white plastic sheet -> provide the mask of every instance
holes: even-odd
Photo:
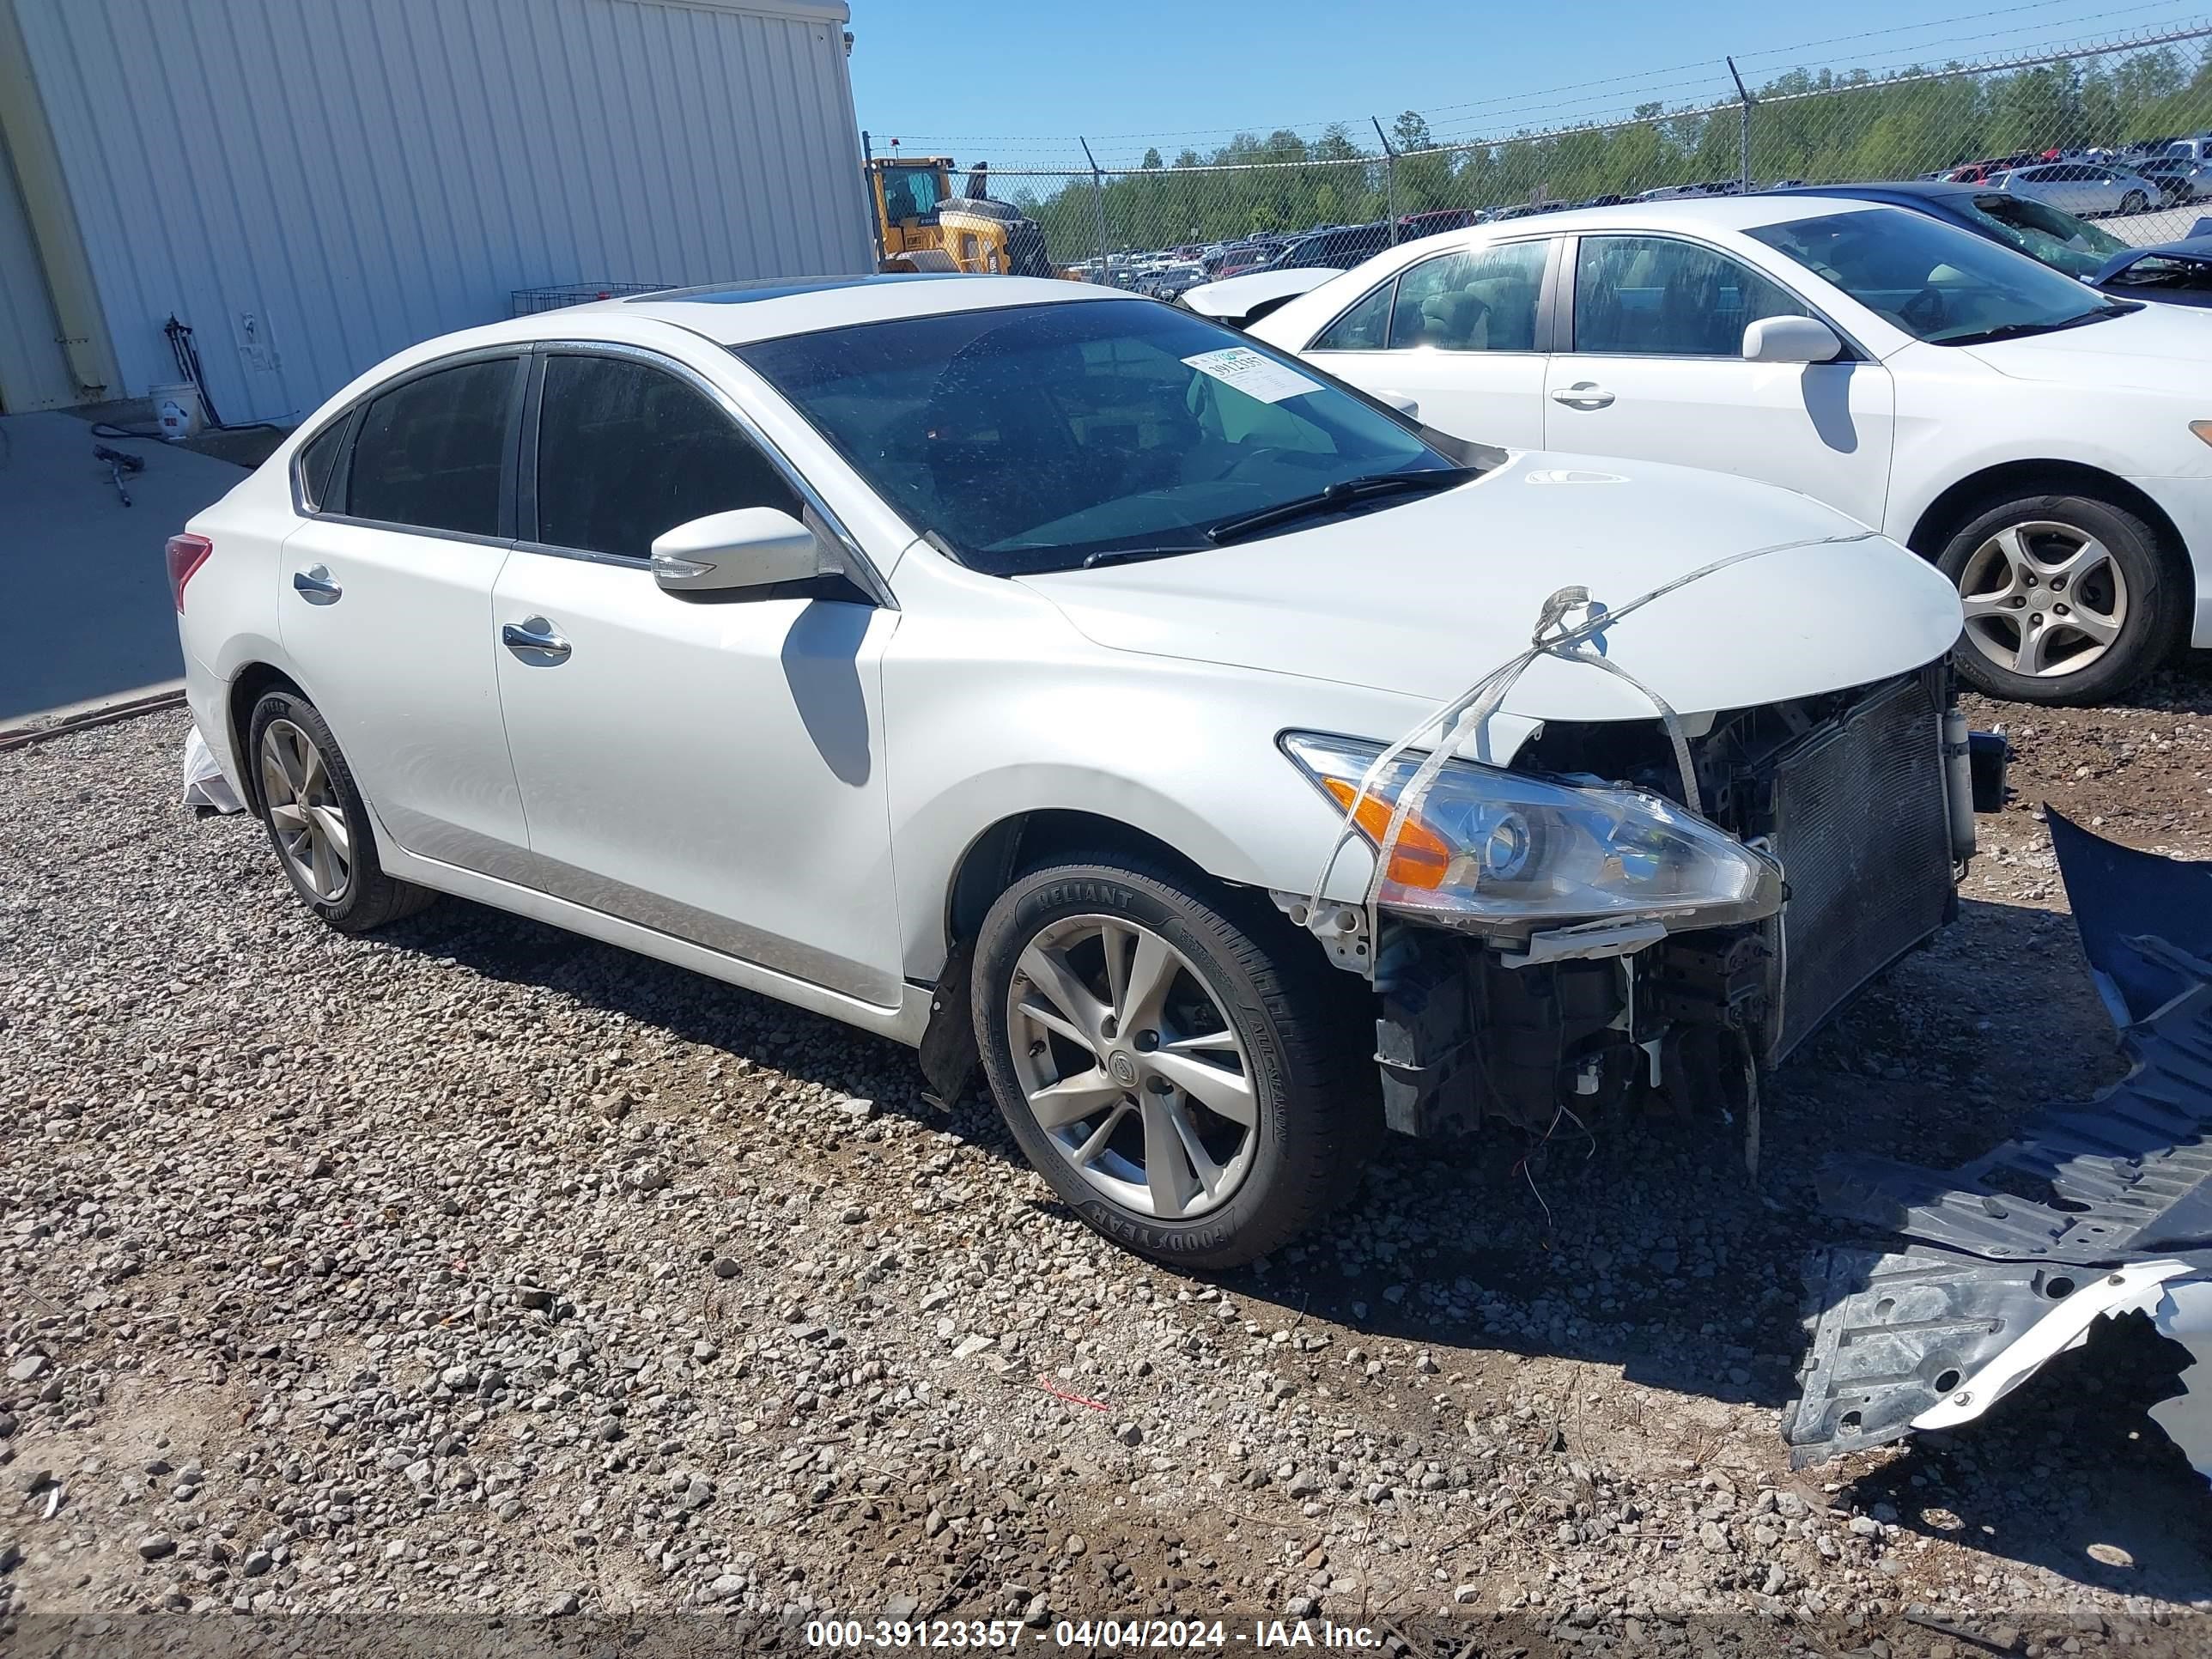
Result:
[[[219,813],[236,813],[244,809],[228,780],[225,777],[196,723],[186,738],[183,757],[183,804],[189,807],[204,807]]]

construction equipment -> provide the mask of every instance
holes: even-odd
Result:
[[[895,156],[870,159],[867,164],[882,268],[885,271],[957,271],[1054,276],[1041,228],[1016,207],[988,198],[988,164],[979,163],[969,173],[963,194],[953,195],[951,157],[911,158]]]

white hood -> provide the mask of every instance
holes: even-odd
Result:
[[[1604,633],[1605,654],[1686,715],[1767,703],[1869,682],[1929,663],[1951,647],[1962,625],[1957,593],[1927,562],[1838,512],[1780,488],[1672,465],[1530,453],[1517,456],[1469,485],[1302,531],[1156,562],[1024,577],[1088,637],[1108,647],[1352,684],[1440,703],[1526,648],[1547,598],[1572,584],[1612,610],[1729,555],[1781,544],[1784,550],[1731,565],[1653,601]],[[1616,677],[1587,665],[1541,657],[1520,678],[1503,708],[1528,720],[1650,719],[1651,705]]]
[[[1180,296],[1182,304],[1196,313],[1240,328],[1254,318],[1312,290],[1343,274],[1331,268],[1291,268],[1255,272],[1192,287]]]
[[[2150,303],[2131,314],[2047,333],[1960,348],[2014,379],[2075,384],[2088,391],[2118,388],[2169,392],[2205,402],[2212,374],[2212,309]]]

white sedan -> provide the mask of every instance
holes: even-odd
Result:
[[[195,722],[306,905],[341,932],[368,930],[453,893],[647,954],[921,1048],[923,1071],[949,1098],[980,1065],[1019,1145],[1073,1209],[1133,1249],[1197,1267],[1241,1263],[1284,1243],[1342,1193],[1374,1127],[1431,1134],[1492,1113],[1543,1132],[1566,1101],[1668,1084],[1696,1101],[1793,1048],[1869,977],[1942,925],[1972,836],[1966,758],[1943,662],[1960,626],[1956,597],[1921,561],[1832,509],[1768,487],[1650,464],[1605,469],[1431,445],[1411,422],[1219,326],[1156,302],[1054,281],[908,276],[670,293],[521,319],[416,346],[350,385],[167,549]]]
[[[1901,208],[1791,195],[1620,206],[1458,232],[1399,248],[1310,289],[1251,325],[1250,331],[1460,437],[1506,446],[1683,463],[1780,483],[1834,506],[1923,554],[1963,590],[1967,621],[1960,671],[1991,694],[2033,702],[2092,702],[2116,696],[2184,644],[2212,644],[2212,312],[2117,301],[1996,243]]]

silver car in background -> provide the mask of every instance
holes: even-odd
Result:
[[[2121,168],[2085,161],[2061,161],[2018,168],[1988,181],[1995,188],[2029,197],[2065,212],[2085,217],[2143,212],[2165,199],[2161,187],[2136,173]]]

